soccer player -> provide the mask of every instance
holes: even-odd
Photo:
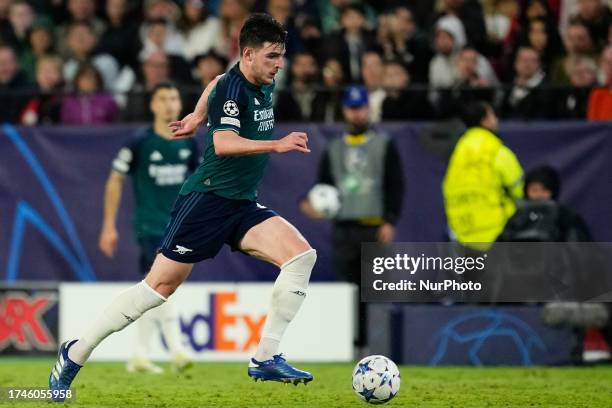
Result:
[[[257,203],[257,188],[262,178],[270,153],[309,152],[306,133],[294,132],[278,140],[272,140],[274,121],[271,97],[275,75],[283,66],[286,32],[276,20],[265,14],[252,14],[240,31],[240,61],[215,84],[206,88],[192,113],[181,121],[170,124],[177,137],[191,136],[203,122],[209,108],[208,142],[203,161],[196,172],[186,181],[174,206],[161,248],[148,274],[143,281],[118,295],[80,338],[64,342],[60,347],[57,361],[49,377],[50,389],[67,389],[96,346],[111,333],[121,330],[148,310],[162,305],[191,272],[194,263],[214,257],[225,243],[242,252],[280,267],[280,272],[274,286],[266,321],[258,347],[248,366],[248,375],[256,379],[298,383],[311,381],[313,376],[288,364],[278,351],[283,334],[303,303],[312,270],[316,260],[316,253],[297,229],[273,211]]]
[[[198,167],[198,150],[194,139],[173,140],[172,133],[167,124],[178,119],[182,108],[181,98],[178,90],[172,83],[162,82],[154,87],[151,94],[150,109],[154,117],[153,126],[143,131],[120,150],[112,165],[112,170],[107,182],[104,199],[104,218],[98,246],[107,257],[113,257],[118,241],[118,235],[116,227],[116,217],[126,176],[132,176],[135,199],[135,209],[133,225],[140,249],[139,267],[143,278],[151,267],[163,239],[165,227],[170,219],[171,209],[184,181]],[[170,352],[172,365],[176,370],[181,371],[189,367],[191,362],[180,341],[180,325],[178,313],[173,303],[169,301],[145,314],[137,323],[137,342],[134,357],[128,361],[127,370],[131,372],[162,373],[164,369],[152,363],[148,357],[150,341],[156,326],[160,328]]]

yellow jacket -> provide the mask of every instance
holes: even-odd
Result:
[[[523,195],[523,170],[515,155],[493,132],[481,127],[474,127],[467,130],[460,138],[451,156],[443,183],[443,192],[447,221],[452,234],[457,241],[464,244],[475,243],[490,243],[494,242],[515,210],[515,201]],[[472,245],[480,249],[486,249],[489,245],[481,246]]]

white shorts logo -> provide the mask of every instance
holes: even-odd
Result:
[[[223,111],[228,115],[233,117],[238,116],[239,112],[239,109],[236,103],[232,100],[227,100],[223,106]]]
[[[187,248],[179,245],[176,245],[176,248],[172,251],[178,253],[181,255],[183,255],[189,252],[192,252],[192,249]]]

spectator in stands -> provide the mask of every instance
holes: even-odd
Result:
[[[498,240],[505,241],[575,242],[591,241],[591,235],[587,224],[579,214],[558,202],[561,189],[561,179],[559,173],[553,168],[547,165],[543,165],[535,168],[526,173],[524,184],[524,199],[517,202],[517,211],[509,220]]]
[[[436,24],[434,44],[435,54],[429,65],[429,86],[436,88],[447,88],[452,86],[455,76],[455,72],[454,59],[459,51],[465,46],[466,42],[464,27],[460,20],[454,16],[446,16],[439,19]]]
[[[365,19],[364,24],[369,27],[373,27],[376,22],[376,16],[374,11],[368,2],[364,0],[333,0],[329,1],[317,1],[317,13],[321,21],[321,27],[325,35],[329,35],[342,29],[343,29],[342,16],[344,10],[348,7],[355,6],[359,8]]]
[[[371,123],[379,123],[382,117],[382,105],[386,95],[386,93],[383,87],[384,71],[384,67],[381,55],[376,51],[366,51],[362,57],[362,74],[363,82],[368,92],[370,119]]]
[[[498,127],[498,118],[489,103],[475,102],[467,105],[464,111],[463,118],[468,130],[460,137],[450,158],[442,186],[447,220],[451,239],[474,249],[486,249],[488,245],[476,245],[475,243],[487,244],[494,242],[515,210],[515,201],[523,196],[522,178],[523,172],[520,164],[515,155],[496,134]]]
[[[482,7],[478,0],[443,0],[442,3],[443,10],[436,16],[436,20],[446,17],[453,16],[459,19],[464,27],[467,41],[471,45],[482,54],[488,55],[488,41],[486,27]]]
[[[170,65],[171,79],[175,82],[181,84],[190,84],[192,81],[192,75],[190,66],[184,57],[184,49],[182,43],[182,39],[179,38],[180,44],[170,36],[171,26],[165,19],[158,19],[154,20],[149,20],[146,25],[146,40],[138,58],[142,61],[146,60],[149,55],[156,52],[162,52],[167,55]]]
[[[25,74],[20,70],[14,49],[9,46],[0,44],[0,105],[3,109],[0,109],[0,123],[8,122],[15,123],[18,121],[19,115],[27,101],[27,97],[18,91],[25,91],[28,87],[28,83]]]
[[[98,51],[112,55],[121,67],[128,66],[132,69],[136,69],[138,63],[137,56],[142,45],[139,36],[139,20],[128,7],[127,0],[106,0],[105,9],[107,21],[107,28],[101,36],[98,45]]]
[[[42,23],[35,23],[28,32],[26,43],[27,43],[20,56],[20,65],[27,77],[29,82],[34,83],[36,79],[36,69],[37,59],[46,54],[52,54],[54,50],[54,42],[53,32],[50,26]]]
[[[286,52],[286,56],[290,58],[298,51],[302,50],[302,46],[299,29],[297,25],[296,19],[293,13],[293,5],[294,1],[290,0],[267,0],[265,9],[263,11],[268,14],[281,23],[287,32],[287,38],[285,46]]]
[[[228,65],[227,59],[220,55],[215,50],[210,50],[208,53],[196,56],[194,60],[196,67],[198,81],[203,89],[217,76],[224,73]],[[201,92],[198,92],[199,95]]]
[[[551,106],[553,102],[550,96],[544,88],[546,83],[546,76],[542,69],[538,53],[533,48],[523,47],[518,50],[514,66],[515,70],[515,77],[513,85],[505,94],[501,109],[505,117],[516,119],[526,119],[547,118],[551,117]]]
[[[26,0],[16,0],[10,5],[8,17],[12,31],[11,45],[20,52],[26,46],[27,40],[27,35],[28,31],[34,22],[36,17],[36,14],[31,5]]]
[[[577,12],[573,19],[582,23],[587,27],[591,37],[597,47],[605,46],[608,40],[609,28],[612,23],[612,12],[607,4],[602,0],[578,0],[578,5]]]
[[[426,91],[416,90],[409,89],[411,78],[404,65],[396,61],[391,61],[384,64],[384,75],[383,84],[386,94],[382,107],[382,119],[386,121],[389,120],[424,120],[430,117],[430,113],[431,109],[428,104]]]
[[[222,49],[225,53],[225,57],[229,60],[231,64],[239,59],[239,37],[240,31],[250,12],[250,7],[251,3],[247,0],[221,0],[219,8],[219,17],[221,20],[221,38],[217,40],[222,44]]]
[[[548,20],[542,17],[538,17],[528,21],[525,29],[519,41],[519,47],[531,47],[539,53],[543,70],[548,73],[551,69],[554,62],[560,57],[563,52],[561,41],[556,25],[550,24]]]
[[[357,5],[349,5],[341,10],[341,30],[328,35],[323,42],[325,49],[325,58],[335,58],[339,60],[343,68],[343,75],[347,83],[356,83],[361,82],[361,70],[362,56],[364,52],[372,47],[375,43],[374,33],[368,30],[365,25],[366,22],[363,8]]]
[[[406,6],[401,6],[386,15],[379,16],[378,37],[378,44],[383,48],[385,60],[392,60],[400,62],[405,65],[413,82],[426,84],[428,81],[428,72],[429,62],[432,57],[432,51],[429,46],[427,38],[420,32],[411,11]]]
[[[69,31],[73,24],[78,23],[83,23],[90,27],[95,38],[100,38],[106,28],[104,22],[95,15],[95,2],[92,0],[67,0],[67,7],[69,14],[68,21],[67,21],[57,29],[56,38],[58,40],[57,49],[61,55],[66,59],[69,55],[69,47],[68,43]]]
[[[281,121],[312,121],[315,108],[318,103],[318,94],[317,90],[319,70],[315,59],[313,55],[305,52],[300,52],[295,55],[291,64],[291,80],[289,88],[278,94],[275,110],[275,118]]]
[[[94,52],[98,39],[92,27],[87,22],[75,22],[69,27],[67,41],[69,53],[69,57],[64,64],[64,77],[67,82],[72,83],[76,73],[82,63],[88,63],[93,64],[102,76],[103,80],[103,86],[107,89],[112,90],[119,71],[119,67],[117,61],[109,54]]]
[[[174,42],[168,35],[169,25],[166,19],[156,19],[146,21],[145,31],[146,33],[142,49],[140,52],[139,57],[141,60],[145,59],[150,54],[154,52],[161,51],[168,55],[183,58],[185,57],[185,51],[183,46],[182,39],[178,42]]]
[[[168,57],[165,53],[157,51],[151,54],[143,62],[141,66],[141,78],[131,87],[125,108],[123,112],[122,120],[128,122],[141,122],[153,120],[148,104],[150,97],[150,93],[158,83],[170,81],[170,63]]]
[[[219,20],[214,16],[210,16],[205,0],[187,0],[184,3],[182,16],[177,23],[177,27],[183,38],[185,54],[189,60],[193,60],[196,56],[206,54],[212,50],[219,54],[223,54],[224,50],[221,47],[221,42],[217,41],[221,33],[221,26]]]
[[[4,0],[0,2],[0,43],[10,44],[12,39],[14,38],[11,25],[8,19],[9,11],[12,0]]]
[[[552,81],[559,84],[569,84],[569,79],[566,73],[569,71],[566,66],[572,58],[581,56],[590,58],[594,61],[598,60],[595,47],[587,27],[582,22],[572,21],[568,26],[565,40],[566,56],[557,60],[553,64],[550,76]]]
[[[82,125],[112,123],[118,118],[119,110],[111,94],[104,91],[104,83],[101,75],[94,65],[87,63],[82,63],[76,73],[73,83],[74,94],[64,97],[61,109],[61,120],[63,124],[74,125]]]
[[[321,92],[321,99],[319,103],[315,108],[313,120],[329,123],[337,122],[343,120],[342,105],[341,101],[342,99],[343,71],[340,62],[336,59],[327,59],[323,67],[322,73],[324,88]]]
[[[594,88],[589,97],[587,117],[590,120],[612,120],[612,44],[603,50],[600,59],[600,68],[602,79],[600,88]]]
[[[586,119],[589,95],[592,88],[596,85],[597,73],[597,66],[591,59],[584,57],[575,57],[570,61],[569,66],[570,87],[564,87],[558,90],[558,94],[555,98],[556,104],[556,113],[555,117],[559,119]]]
[[[483,2],[483,9],[488,38],[490,42],[499,46],[509,41],[510,37],[515,29],[516,22],[514,21],[518,18],[519,8],[518,3],[514,0],[492,0]]]
[[[63,61],[58,56],[48,55],[43,55],[37,60],[36,67],[36,84],[35,95],[27,104],[21,113],[19,123],[28,126],[59,123],[62,100],[62,92],[64,85],[62,70]]]
[[[177,4],[170,0],[146,0],[144,3],[144,22],[164,20],[166,23],[165,40],[164,49],[183,49],[183,40],[181,35],[176,26],[181,15],[181,11]],[[143,23],[140,28],[140,39],[143,45],[146,41],[148,33],[148,25]]]
[[[438,117],[443,118],[449,118],[459,116],[466,103],[481,100],[486,101],[492,104],[495,102],[495,91],[493,87],[498,83],[492,70],[485,70],[479,69],[479,63],[483,58],[473,47],[465,46],[457,55],[454,61],[455,65],[452,87],[437,92],[437,98],[436,111]],[[489,77],[484,73],[489,72]]]

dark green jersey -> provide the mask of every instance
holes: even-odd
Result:
[[[165,227],[169,220],[173,204],[188,174],[198,166],[198,153],[195,141],[191,139],[179,140],[168,140],[156,134],[152,128],[148,128],[122,148],[113,162],[113,169],[121,174],[132,176],[135,200],[135,212],[133,220],[133,225],[137,238],[163,236]]]
[[[225,198],[255,200],[257,196],[257,189],[263,175],[270,154],[262,154],[243,156],[230,156],[220,157],[215,154],[212,135],[219,130],[230,130],[245,138],[256,140],[272,140],[274,121],[272,101],[272,93],[274,85],[257,86],[247,81],[239,69],[238,63],[230,71],[219,80],[208,99],[208,120],[207,145],[202,162],[195,173],[187,180],[180,193],[185,194],[193,191],[212,192]]]

